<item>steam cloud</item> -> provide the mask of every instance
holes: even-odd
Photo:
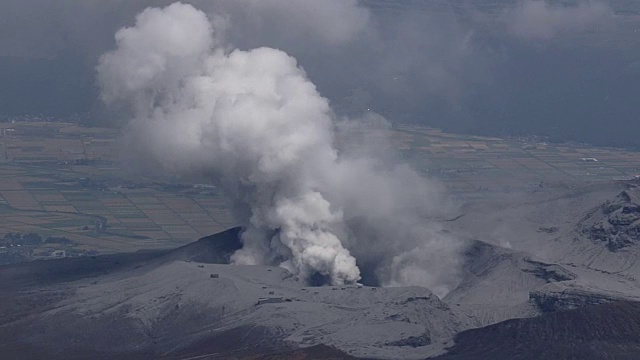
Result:
[[[218,33],[219,20],[210,21],[207,15],[190,5],[176,3],[164,8],[148,8],[137,16],[135,26],[121,29],[116,34],[116,49],[103,55],[97,69],[103,100],[108,103],[126,103],[133,115],[126,128],[125,139],[128,151],[138,157],[141,164],[167,172],[197,177],[205,176],[220,184],[234,203],[236,215],[246,228],[242,236],[244,248],[232,256],[236,264],[278,264],[307,279],[320,274],[334,284],[352,283],[361,279],[385,285],[417,284],[429,287],[439,296],[446,294],[457,283],[460,243],[440,232],[434,220],[445,204],[438,186],[428,183],[407,166],[367,154],[367,140],[358,135],[364,123],[386,124],[382,118],[371,114],[360,120],[337,120],[326,99],[321,96],[294,59],[282,51],[265,47],[248,50],[229,49]],[[344,41],[345,31],[328,35],[331,41]]]

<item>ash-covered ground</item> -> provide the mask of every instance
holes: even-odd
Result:
[[[640,316],[640,267],[638,263],[638,182],[628,181],[568,188],[550,186],[534,193],[499,195],[467,204],[458,218],[447,223],[447,231],[466,240],[462,281],[441,300],[423,287],[311,286],[281,267],[227,265],[232,254],[241,246],[238,227],[174,250],[22,263],[0,267],[0,353],[3,358],[89,358],[255,358],[268,355],[284,358],[346,358],[421,359],[434,357],[445,359],[532,359],[544,352],[546,358],[629,359],[636,357],[640,348],[640,334],[636,331]]]

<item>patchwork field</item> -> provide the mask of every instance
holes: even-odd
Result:
[[[113,129],[81,127],[72,123],[50,122],[20,122],[16,123],[0,123],[0,218],[0,255],[14,254],[22,259],[53,256],[54,250],[65,250],[62,256],[95,253],[127,252],[143,249],[176,247],[236,225],[221,192],[214,185],[184,183],[141,176],[120,165],[118,147],[118,132]],[[389,139],[392,147],[398,150],[404,159],[426,176],[440,181],[456,196],[463,198],[477,198],[493,192],[516,191],[531,191],[546,184],[569,184],[629,179],[640,174],[640,153],[623,149],[596,148],[581,144],[550,144],[538,139],[496,138],[450,134],[435,129],[411,126],[400,126],[367,134],[372,140]],[[44,242],[40,244],[24,244],[6,237],[11,234],[38,234],[42,239],[65,237],[69,242]]]
[[[0,239],[9,234],[39,234],[42,238],[63,236],[74,242],[75,246],[56,244],[43,244],[43,248],[106,252],[136,251],[141,249],[173,247],[191,242],[201,237],[224,230],[234,225],[223,198],[215,187],[176,183],[139,176],[118,165],[117,132],[110,129],[84,128],[64,123],[0,124],[2,155],[0,162]],[[0,252],[14,251],[26,256],[27,249],[9,242],[1,244]],[[43,252],[30,247],[31,255]]]
[[[531,138],[509,138],[505,139],[466,135],[447,134],[435,129],[406,126],[396,127],[392,135],[393,143],[404,155],[405,159],[425,175],[442,180],[450,190],[464,196],[477,196],[486,191],[530,190],[548,183],[567,185],[586,182],[602,182],[616,180],[627,180],[640,175],[640,152],[623,149],[594,147],[584,144],[558,144],[548,143],[541,139]]]

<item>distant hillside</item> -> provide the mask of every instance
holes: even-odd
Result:
[[[241,247],[239,236],[241,228],[237,227],[202,238],[195,242],[176,249],[160,250],[86,257],[66,258],[55,260],[42,260],[12,264],[0,267],[0,294],[16,288],[24,288],[32,286],[41,286],[74,281],[89,277],[95,277],[130,268],[146,262],[166,262],[176,260],[196,261],[205,263],[228,264],[230,255]]]

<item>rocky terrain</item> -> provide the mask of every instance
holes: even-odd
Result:
[[[105,358],[314,359],[318,358],[457,359],[535,359],[540,354],[556,359],[635,359],[639,353],[640,294],[637,225],[639,188],[632,181],[574,188],[551,187],[537,194],[501,194],[463,206],[463,215],[448,224],[448,231],[468,240],[461,284],[441,300],[424,287],[377,288],[359,285],[311,287],[282,268],[265,266],[227,266],[231,254],[241,246],[238,227],[174,250],[30,262],[0,267],[0,358]]]
[[[596,241],[600,241],[604,243],[610,251],[615,252],[630,246],[639,241],[640,237],[640,197],[636,192],[632,191],[623,190],[614,200],[606,202],[589,213],[579,224],[582,228],[582,232],[590,238]]]
[[[616,302],[566,311],[547,314],[535,318],[510,320],[488,327],[470,330],[461,333],[455,337],[456,345],[449,349],[449,353],[435,358],[441,360],[475,360],[512,359],[516,360],[553,359],[572,359],[591,360],[614,359],[618,360],[637,359],[640,352],[640,302]]]

